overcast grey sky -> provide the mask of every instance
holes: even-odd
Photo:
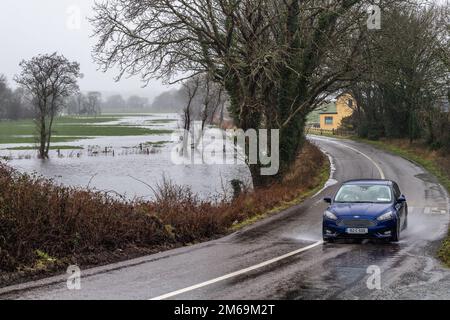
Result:
[[[92,6],[95,0],[0,0],[0,74],[5,74],[13,87],[12,77],[19,72],[19,62],[23,59],[28,59],[40,53],[51,53],[56,51],[64,55],[69,59],[79,61],[84,77],[80,82],[81,91],[88,91],[97,90],[107,92],[120,92],[124,94],[138,94],[152,98],[167,88],[157,81],[153,82],[146,88],[142,89],[142,84],[138,78],[124,79],[117,83],[113,79],[117,72],[111,72],[104,73],[97,70],[97,65],[92,61],[91,52],[95,39],[89,38],[93,31],[85,17],[93,15]],[[76,19],[79,12],[82,19]]]

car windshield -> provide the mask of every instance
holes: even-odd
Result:
[[[352,184],[346,184],[341,187],[337,194],[335,198],[335,202],[348,203],[390,203],[392,200],[392,194],[389,186],[383,185],[374,185]]]

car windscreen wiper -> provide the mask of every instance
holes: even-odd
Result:
[[[367,203],[372,204],[377,202],[371,201],[356,201],[353,203]]]
[[[335,201],[335,203],[365,203],[372,204],[377,203],[379,202],[369,201]]]

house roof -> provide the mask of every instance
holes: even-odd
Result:
[[[323,104],[315,110],[311,112],[308,116],[307,121],[309,123],[320,123],[320,115],[323,114],[337,114],[336,103],[334,102],[330,102],[332,103],[325,103]]]
[[[336,103],[334,102],[330,102],[332,103],[325,104],[317,109],[319,112],[319,114],[337,114],[337,110]]]

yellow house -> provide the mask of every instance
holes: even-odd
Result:
[[[357,105],[355,100],[351,94],[345,93],[338,96],[336,102],[331,103],[325,107],[325,111],[319,113],[320,121],[320,129],[331,130],[339,128],[343,119],[352,115]]]

